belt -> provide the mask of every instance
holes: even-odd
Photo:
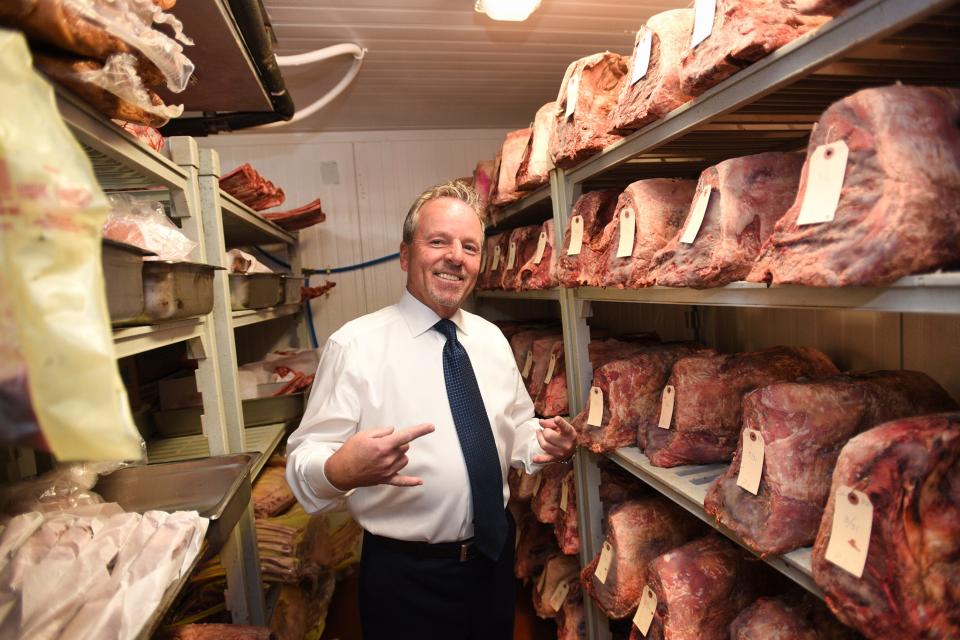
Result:
[[[478,556],[473,539],[457,542],[430,543],[423,541],[405,541],[381,536],[364,531],[365,540],[369,539],[382,546],[398,552],[419,557],[423,557],[457,559],[461,562],[468,561]]]

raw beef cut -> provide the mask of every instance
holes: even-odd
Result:
[[[828,107],[811,134],[807,157],[819,146],[843,140],[850,149],[839,200],[833,221],[799,226],[797,222],[808,183],[809,161],[804,168],[797,200],[777,224],[747,280],[823,287],[846,286],[876,286],[888,284],[904,276],[960,266],[960,126],[960,90],[897,85],[860,91]]]
[[[860,636],[851,629],[839,623],[818,598],[810,594],[800,596],[791,594],[781,597],[761,597],[740,612],[730,625],[730,640],[857,640]]]
[[[217,623],[184,624],[172,627],[170,640],[271,640],[275,636],[269,627]]]
[[[556,536],[561,552],[567,555],[575,555],[579,553],[580,547],[575,476],[572,468],[562,477],[561,488],[561,508],[558,513],[554,526]],[[562,495],[565,491],[567,495],[566,509],[563,509]]]
[[[545,234],[545,243],[544,252],[538,264],[533,260],[537,257],[533,254],[530,259],[519,268],[518,275],[518,285],[520,290],[539,290],[552,288],[558,286],[557,272],[558,256],[554,250],[555,236],[555,230],[552,218],[543,223],[540,229],[540,233]],[[536,239],[539,243],[539,234]]]
[[[676,235],[690,208],[696,185],[695,181],[668,178],[642,180],[629,184],[619,197],[614,215],[603,231],[597,245],[597,252],[602,254],[590,284],[597,286],[624,288],[636,288],[646,285],[651,261],[657,251]],[[624,215],[632,217],[634,239],[631,254],[625,257],[617,257],[621,233],[621,220]]]
[[[657,599],[657,608],[646,638],[654,640],[727,640],[729,625],[740,611],[756,599],[763,583],[762,563],[717,534],[711,534],[659,556],[649,564],[649,584]],[[644,637],[633,627],[630,640],[640,640]]]
[[[496,191],[495,195],[490,199],[493,205],[502,206],[518,200],[522,194],[517,188],[516,177],[523,155],[532,132],[532,128],[527,128],[509,132],[502,145]]]
[[[838,374],[838,370],[825,354],[811,347],[774,347],[760,351],[718,356],[694,356],[677,360],[667,384],[674,388],[674,408],[669,429],[662,429],[656,424],[647,426],[644,447],[652,465],[664,467],[730,461],[736,448],[740,430],[743,394],[774,383],[804,379],[816,380]]]
[[[475,289],[495,289],[499,284],[500,269],[505,265],[507,256],[506,252],[509,247],[509,231],[489,236],[485,240],[484,255],[481,261],[481,268]]]
[[[577,558],[561,554],[556,554],[547,559],[543,571],[544,575],[540,576],[534,587],[532,600],[535,612],[540,618],[555,618],[558,612],[551,607],[550,601],[557,588],[564,583],[573,583],[577,581],[579,573],[579,563]]]
[[[262,176],[248,163],[244,163],[220,178],[219,183],[222,189],[253,209],[257,211],[281,205],[285,199],[284,191]]]
[[[538,520],[545,524],[553,525],[559,511],[559,504],[561,496],[561,482],[563,477],[567,472],[570,466],[560,463],[546,464],[540,472],[541,480],[537,489],[533,494],[531,500],[531,510]]]
[[[489,203],[494,177],[495,160],[483,160],[478,162],[474,170],[473,177],[473,186],[478,196],[479,201],[478,208],[483,215],[487,216]]]
[[[610,133],[609,113],[616,107],[622,81],[627,71],[627,58],[607,51],[579,59],[568,66],[562,82],[556,103],[558,119],[550,147],[550,152],[556,166],[568,168],[599,152],[609,145],[620,140],[620,136]],[[568,98],[573,98],[575,106],[573,113],[566,117]],[[574,96],[573,91],[571,84],[577,90]]]
[[[750,271],[763,243],[770,237],[776,223],[791,205],[796,195],[804,158],[797,153],[764,153],[729,159],[707,169],[701,174],[690,212],[680,230],[653,258],[649,280],[661,286],[704,288],[720,286],[743,279]],[[699,229],[692,243],[681,242],[688,225],[695,224],[694,215],[700,194],[709,191],[708,204]]]
[[[675,362],[679,359],[703,352],[705,348],[695,343],[678,343],[650,344],[624,343],[618,354],[594,369],[592,386],[601,389],[603,398],[603,410],[601,424],[597,426],[587,424],[590,407],[588,403],[572,422],[578,433],[578,443],[596,453],[603,453],[622,447],[636,445],[640,428],[649,424],[655,425],[661,402],[660,398],[661,392]]]
[[[614,507],[623,502],[635,500],[652,495],[653,491],[650,486],[639,480],[631,473],[623,469],[615,463],[602,457],[597,460],[600,471],[600,480],[599,495],[604,515],[604,525],[608,520],[609,511]]]
[[[538,521],[532,512],[527,512],[517,521],[518,541],[514,563],[514,574],[516,578],[521,579],[531,578],[540,574],[548,557],[558,553],[556,541],[551,527]]]
[[[285,467],[270,466],[265,468],[254,483],[252,489],[251,501],[253,505],[255,518],[262,518],[277,515],[284,512],[295,504],[296,500],[285,478]]]
[[[558,415],[567,416],[569,409],[569,400],[566,382],[565,357],[563,343],[556,343],[551,351],[551,357],[555,359],[554,373],[548,383],[545,379],[534,401],[535,413],[540,416],[551,417]]]
[[[564,236],[563,245],[557,268],[559,282],[566,287],[574,287],[590,284],[594,273],[600,268],[600,262],[603,258],[602,254],[595,250],[592,243],[596,241],[598,245],[604,229],[613,217],[620,192],[616,190],[601,190],[589,192],[580,197],[574,205]],[[576,215],[583,217],[583,234],[580,252],[574,255],[569,255],[573,219]]]
[[[840,450],[849,438],[878,424],[899,418],[955,409],[957,405],[943,388],[925,374],[913,371],[877,371],[866,373],[845,374],[820,382],[779,383],[752,391],[743,398],[743,427],[759,431],[764,443],[763,469],[758,494],[753,495],[737,485],[742,453],[742,436],[730,468],[712,485],[705,502],[705,510],[734,532],[754,551],[762,555],[781,554],[813,543],[827,501],[832,473]]]
[[[694,9],[675,9],[653,15],[637,33],[634,45],[634,57],[631,57],[627,78],[623,83],[617,106],[611,114],[611,126],[616,132],[623,133],[639,129],[663,116],[693,98],[680,88],[680,67],[682,59],[688,50],[692,32],[694,16]],[[648,72],[633,84],[635,60],[637,45],[645,37],[651,38]]]
[[[574,583],[576,594],[568,596],[556,620],[557,624],[557,640],[587,640],[587,633],[582,594],[579,583]]]
[[[516,185],[519,190],[532,190],[549,182],[549,172],[555,167],[550,152],[549,145],[557,124],[557,102],[548,102],[537,111],[530,136],[516,176]]]
[[[813,550],[813,577],[825,593],[826,603],[841,621],[871,638],[900,638],[947,639],[960,637],[960,508],[960,412],[916,417],[889,422],[852,438],[841,451],[834,473],[830,496]],[[842,485],[866,493],[873,507],[873,517],[865,568],[860,579],[827,561],[825,554],[830,537],[837,492]]]
[[[688,49],[682,62],[681,77],[681,90],[692,96],[697,96],[744,68],[802,35],[816,28],[857,0],[835,0],[828,2],[811,2],[787,0],[717,0],[713,25],[710,35],[693,49]]]
[[[534,257],[541,229],[540,225],[514,228],[509,234],[508,248],[506,257],[507,261],[501,270],[499,288],[505,290],[518,290],[520,283],[519,276],[521,267]],[[509,260],[511,250],[515,253],[512,267]]]
[[[534,339],[531,347],[533,362],[530,374],[526,380],[527,390],[531,398],[535,398],[541,390],[550,362],[551,355],[559,343],[562,350],[563,337],[560,333]]]
[[[279,212],[265,213],[261,215],[268,220],[275,223],[285,230],[290,231],[294,231],[303,229],[325,221],[327,215],[322,211],[321,202],[318,198],[311,202],[295,209]]]
[[[519,475],[515,497],[519,500],[528,502],[532,497],[534,487],[536,483],[536,474],[528,474],[523,469],[519,469]]]
[[[509,343],[513,352],[517,367],[522,371],[524,367],[527,356],[535,340],[541,338],[548,336],[556,336],[561,335],[561,328],[554,326],[541,326],[531,325],[530,327],[517,332],[509,339]]]
[[[601,583],[595,574],[600,558],[600,554],[581,572],[581,583],[600,609],[610,618],[619,619],[629,616],[634,612],[648,578],[648,566],[654,558],[689,541],[702,533],[703,525],[678,506],[662,496],[621,503],[610,510],[607,522],[605,542],[610,544],[614,554],[605,582]]]

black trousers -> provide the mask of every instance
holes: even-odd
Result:
[[[514,524],[508,513],[509,534],[499,561],[495,562],[479,555],[465,562],[452,558],[427,557],[402,551],[379,542],[375,536],[364,535],[359,582],[359,606],[364,640],[511,640],[513,636],[514,600],[513,562],[514,556]]]

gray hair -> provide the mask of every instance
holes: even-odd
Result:
[[[411,244],[418,221],[420,210],[429,201],[443,197],[448,197],[460,200],[472,208],[476,214],[481,224],[481,230],[485,232],[486,222],[483,213],[480,209],[479,197],[475,189],[461,178],[431,187],[418,196],[408,211],[403,224],[402,241],[406,244]]]

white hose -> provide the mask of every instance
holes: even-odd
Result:
[[[312,115],[330,103],[348,87],[359,72],[367,49],[352,43],[344,43],[305,53],[288,56],[275,56],[279,66],[284,67],[299,66],[316,62],[347,54],[353,55],[354,61],[345,76],[325,95],[314,102],[304,109],[296,111],[292,118],[286,121],[280,121],[252,128],[259,129],[281,127],[304,119]]]

